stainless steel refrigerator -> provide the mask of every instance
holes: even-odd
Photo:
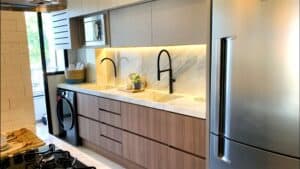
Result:
[[[212,0],[213,9],[212,16],[212,49],[211,72],[210,115],[210,169],[300,169],[300,161],[299,98],[299,0]]]

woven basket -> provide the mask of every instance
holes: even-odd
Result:
[[[66,81],[65,79],[66,83],[74,84],[79,83],[80,83],[84,82],[85,78],[85,69],[81,70],[65,70],[65,75]]]

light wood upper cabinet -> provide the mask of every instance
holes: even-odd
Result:
[[[83,4],[84,0],[68,0],[67,3],[67,7],[68,13],[70,18],[82,15],[83,13]]]
[[[100,11],[99,7],[100,5],[100,1],[98,0],[83,0],[82,5],[82,10],[83,14],[89,14],[94,13]]]
[[[110,23],[111,45],[114,47],[138,46],[147,46],[151,45],[151,5],[148,3],[142,4],[123,8],[112,10],[110,13]]]
[[[153,45],[181,45],[192,44],[209,43],[210,31],[210,0],[157,0],[152,2],[152,35]]]
[[[91,118],[95,120],[99,120],[98,104],[98,100],[96,96],[87,95],[85,94],[77,93],[77,102],[78,114],[83,115],[83,116]]]
[[[174,114],[169,114],[168,119],[168,123],[169,133],[168,131],[169,139],[169,145],[188,152],[195,154],[199,156],[205,157],[205,150],[206,152],[205,145],[206,125],[205,120],[203,120],[186,116]]]

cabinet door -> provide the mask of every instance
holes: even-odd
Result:
[[[82,8],[83,2],[83,0],[68,0],[67,3],[67,7],[70,19],[72,17],[74,17],[82,15],[83,11],[83,6]]]
[[[204,157],[205,157],[205,131],[206,133],[205,127],[206,125],[204,120],[199,119],[181,115],[173,114],[170,113],[168,117],[169,140],[169,145],[188,152]]]
[[[122,128],[126,129],[127,130],[156,140],[167,143],[168,138],[167,129],[167,113],[163,111],[158,110],[136,105],[124,103],[122,103],[121,106],[121,110]]]
[[[168,168],[171,169],[205,169],[205,160],[200,158],[183,152],[172,148],[169,148],[168,155]]]
[[[153,45],[180,45],[209,43],[210,31],[210,0],[159,0],[153,1],[152,14],[152,39]]]
[[[100,123],[97,122],[80,116],[78,116],[79,130],[79,136],[84,139],[88,141],[97,145],[99,145],[100,141],[99,142],[100,132]]]
[[[84,15],[94,13],[100,11],[99,6],[99,0],[90,0],[86,1],[87,0],[83,1],[82,6],[83,10],[82,11]]]
[[[77,102],[78,114],[97,120],[99,120],[98,103],[97,98],[96,96],[86,95],[85,94],[77,93]]]
[[[151,43],[151,3],[146,3],[144,4],[138,5],[117,9],[110,11],[110,19],[111,39],[111,43],[112,47],[116,47],[139,46],[149,46]]]
[[[124,158],[133,162],[141,166],[146,167],[147,161],[148,147],[148,140],[146,139],[130,133],[124,132],[123,133],[122,140],[123,156]]]

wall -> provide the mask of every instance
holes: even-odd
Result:
[[[1,132],[20,128],[25,127],[35,131],[33,102],[31,82],[30,74],[29,55],[27,41],[25,20],[24,13],[20,12],[8,12],[0,11],[1,17]]]
[[[97,83],[100,85],[106,84],[117,85],[125,85],[128,75],[135,72],[143,76],[147,80],[148,88],[169,91],[169,75],[167,72],[161,74],[161,81],[157,81],[157,55],[161,49],[167,49],[170,53],[172,59],[173,75],[176,80],[174,84],[174,92],[192,95],[201,97],[205,99],[206,85],[206,67],[207,45],[189,45],[185,46],[155,47],[129,48],[117,48],[97,49],[96,52],[96,73]],[[113,70],[113,67],[109,61],[100,65],[100,60],[104,57],[109,57],[116,61],[118,78],[116,80],[112,74]],[[164,54],[162,54],[160,63],[161,69],[165,69],[169,68],[168,57]]]

